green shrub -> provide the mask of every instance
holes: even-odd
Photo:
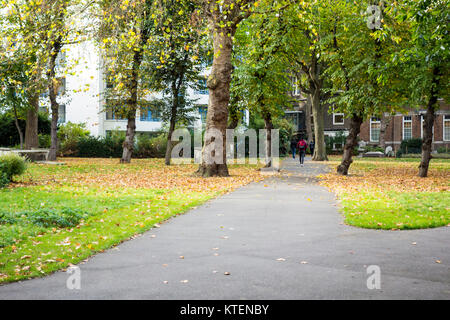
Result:
[[[6,179],[9,183],[12,180],[13,176],[20,175],[24,173],[27,167],[27,162],[24,158],[14,153],[8,153],[0,156],[0,174],[3,184]]]
[[[0,248],[10,245],[21,239],[31,236],[34,236],[43,232],[48,228],[69,228],[77,226],[81,221],[81,220],[89,217],[88,213],[78,209],[66,208],[54,209],[49,209],[45,208],[34,211],[12,212],[4,212],[0,211]]]
[[[84,137],[79,139],[76,145],[77,152],[76,152],[75,156],[82,157],[110,157],[110,152],[109,148],[102,137],[97,137],[90,136]]]
[[[79,140],[83,138],[87,138],[89,135],[89,130],[86,129],[85,123],[77,124],[69,122],[59,126],[57,136],[58,134],[59,145],[60,143],[59,149],[59,153],[63,156],[74,156],[78,153],[77,146]]]
[[[0,170],[0,188],[6,187],[9,183],[10,182],[8,178],[7,177],[6,173],[1,171],[1,168]]]
[[[66,228],[70,227],[74,227],[79,224],[80,221],[88,216],[86,213],[76,209],[67,208],[63,208],[62,210],[41,209],[33,212],[26,212],[20,213],[28,218],[27,220],[36,225],[44,228],[55,227]]]
[[[432,154],[432,158],[435,159],[450,159],[450,154],[442,153],[438,153],[436,154]],[[410,153],[408,154],[402,154],[401,158],[420,158],[423,156],[420,154],[414,154]]]
[[[141,134],[137,135],[137,139],[135,151],[134,156],[140,158],[164,158],[167,146],[167,138],[166,133],[163,132],[156,136],[152,137],[147,134]]]
[[[402,140],[400,148],[401,154],[405,154],[412,153],[414,154],[421,153],[422,149],[422,139],[418,138],[413,138],[415,139]]]
[[[289,153],[290,149],[290,141],[295,129],[293,124],[286,119],[274,119],[273,124],[275,129],[279,129],[279,155],[281,156],[285,156]]]
[[[40,134],[38,135],[39,141],[39,148],[43,148],[47,149],[50,148],[51,144],[51,135],[47,134]]]
[[[438,153],[441,154],[450,153],[450,149],[447,147],[439,147],[437,150]]]

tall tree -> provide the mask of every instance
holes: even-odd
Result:
[[[193,1],[187,0],[163,0],[162,11],[158,19],[162,27],[153,29],[150,37],[149,46],[144,63],[145,82],[150,90],[161,92],[170,98],[161,101],[163,120],[167,121],[169,126],[167,138],[168,138],[165,159],[165,164],[170,166],[172,147],[173,149],[172,135],[178,122],[185,122],[182,120],[189,120],[189,112],[193,111],[193,101],[186,96],[187,85],[194,89],[201,78],[200,74],[205,61],[208,47],[202,22],[197,7]]]
[[[28,100],[28,104],[26,120],[25,141],[26,148],[38,147],[38,112],[41,94],[48,90],[52,112],[52,142],[49,157],[50,161],[56,159],[57,140],[56,136],[58,113],[57,93],[58,87],[56,79],[57,71],[57,58],[65,44],[77,41],[80,31],[76,31],[76,24],[74,20],[69,21],[69,17],[76,15],[78,20],[83,18],[80,14],[87,6],[84,0],[44,0],[40,1],[22,0],[3,0],[2,4],[6,14],[2,19],[3,27],[1,31],[6,41],[6,47],[0,59],[8,59],[14,64],[13,59],[26,66],[25,75],[27,81],[21,83],[23,94]]]
[[[7,57],[3,56],[0,60],[0,107],[2,111],[11,112],[14,117],[16,127],[18,131],[20,144],[20,148],[23,149],[24,143],[24,138],[23,131],[19,123],[19,117],[28,107],[28,100],[25,94],[26,92],[28,78],[26,75],[27,66],[24,62],[12,57]]]
[[[137,111],[149,92],[142,82],[142,63],[148,46],[148,42],[154,22],[152,17],[162,9],[157,6],[156,1],[148,0],[122,0],[118,1],[106,0],[99,0],[98,7],[101,21],[98,32],[98,38],[103,49],[107,81],[110,85],[105,94],[108,104],[108,108],[118,116],[127,118],[127,127],[125,140],[123,144],[123,152],[120,163],[130,163],[134,147],[134,140],[136,132],[136,119]]]
[[[26,111],[25,148],[29,149],[38,147],[38,121],[39,95],[45,91],[45,83],[43,79],[44,70],[47,62],[46,48],[43,44],[47,43],[47,32],[50,26],[46,26],[41,12],[42,8],[42,1],[20,0],[1,0],[0,7],[3,9],[1,34],[5,42],[4,49],[0,56],[13,58],[24,62],[27,67],[26,76],[28,79],[24,94],[28,100],[28,107]]]
[[[439,105],[438,99],[442,98],[449,101],[450,92],[449,88],[450,54],[449,48],[450,44],[449,29],[450,6],[448,1],[436,0],[403,0],[395,3],[396,5],[391,9],[399,21],[409,23],[410,38],[405,49],[393,56],[393,63],[401,68],[405,75],[409,90],[408,101],[411,106],[426,106],[421,162],[419,168],[419,177],[427,177],[431,157],[432,147],[433,127]]]
[[[238,25],[241,21],[250,16],[252,12],[259,2],[255,0],[220,0],[216,1],[206,0],[197,0],[202,7],[203,14],[207,19],[210,31],[213,41],[213,48],[214,56],[211,73],[207,81],[207,85],[209,89],[209,102],[207,114],[206,132],[207,132],[203,150],[202,162],[199,167],[199,172],[203,177],[218,176],[228,176],[229,174],[226,162],[226,131],[228,120],[228,106],[230,98],[230,86],[232,70],[232,62],[231,64],[234,37]],[[208,136],[208,132],[211,132],[216,129],[222,135],[221,139],[216,140],[213,136]],[[222,154],[211,157],[213,150],[222,150]],[[222,145],[217,144],[222,139]]]
[[[265,167],[270,167],[272,163],[271,159],[272,155],[271,140],[274,119],[283,115],[285,109],[290,103],[287,93],[290,89],[290,79],[287,71],[289,65],[286,60],[283,52],[286,29],[285,24],[281,22],[284,18],[282,9],[272,10],[277,5],[269,3],[261,10],[265,10],[266,14],[257,14],[240,25],[237,35],[237,49],[234,54],[235,68],[233,76],[233,96],[239,96],[251,113],[260,115],[264,121],[266,133]]]
[[[323,161],[327,160],[324,135],[324,120],[326,109],[323,102],[326,97],[325,92],[326,82],[324,78],[324,72],[326,68],[323,59],[323,39],[329,36],[329,27],[330,23],[329,8],[334,6],[334,1],[312,1],[301,1],[300,3],[289,6],[285,21],[288,31],[285,36],[286,40],[285,52],[291,64],[290,69],[296,74],[298,79],[297,83],[300,87],[303,93],[308,94],[308,100],[311,105],[314,124],[314,130],[315,146],[313,158],[314,161]]]
[[[370,17],[373,1],[354,3],[343,1],[335,1],[335,6],[330,7],[330,36],[323,41],[324,59],[327,65],[326,73],[332,84],[330,102],[335,104],[335,110],[345,113],[350,119],[350,128],[344,149],[342,161],[337,170],[338,174],[347,175],[352,161],[352,157],[362,123],[366,119],[372,116],[382,117],[385,112],[390,113],[398,109],[404,101],[399,93],[403,82],[399,70],[389,65],[391,55],[402,45],[401,40],[405,32],[405,26],[396,24],[381,2],[376,8],[381,12],[386,11],[385,17],[379,16],[379,26],[371,28]]]

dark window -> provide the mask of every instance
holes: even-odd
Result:
[[[333,124],[336,125],[343,125],[344,123],[344,114],[342,113],[333,113]]]
[[[64,105],[59,105],[58,114],[58,123],[65,123],[66,121],[66,106]]]
[[[120,112],[119,112],[121,108],[119,104],[116,101],[112,100],[107,100],[105,109],[106,111],[106,120],[125,120],[127,119],[123,117]]]
[[[206,123],[207,113],[207,106],[200,106],[198,109],[202,123]]]
[[[161,121],[161,117],[158,111],[153,110],[149,107],[142,110],[141,109],[140,117],[140,121],[159,122]]]

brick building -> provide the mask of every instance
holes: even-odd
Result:
[[[414,138],[423,138],[423,127],[425,110],[412,110],[406,114],[385,115],[382,119],[376,117],[372,117],[363,123],[361,127],[360,139],[371,145],[378,146],[380,139],[380,132],[382,120],[386,124],[386,128],[384,137],[386,146],[392,146],[394,150],[398,150],[402,141]],[[450,149],[450,105],[440,99],[440,108],[436,113],[436,117],[433,130],[433,151],[441,147]]]
[[[393,147],[395,151],[399,149],[402,141],[414,138],[423,138],[423,129],[424,116],[427,110],[412,110],[406,114],[399,113],[394,115],[385,114],[382,119],[373,116],[361,125],[360,139],[369,145],[378,146],[380,142],[380,136],[382,121],[387,126],[384,135],[385,145]],[[433,149],[434,151],[442,147],[450,149],[450,105],[439,99],[440,108],[436,113],[436,117],[433,130],[434,134],[433,139]],[[306,114],[310,113],[310,120],[313,128],[311,105],[306,97],[299,90],[293,90],[290,94],[294,99],[293,104],[293,108],[285,113],[286,118],[290,120],[295,126],[297,132],[306,136]],[[333,112],[333,106],[328,105],[328,109],[324,116],[324,134],[329,137],[333,137],[340,133],[347,135],[349,131],[349,125],[350,121],[345,114]],[[339,149],[343,146],[333,146],[333,149]],[[306,112],[306,108],[309,108],[309,112]]]

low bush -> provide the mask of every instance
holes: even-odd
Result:
[[[59,149],[59,153],[63,156],[72,156],[76,155],[78,151],[77,149],[77,145],[80,139],[89,137],[89,130],[86,129],[85,123],[77,124],[69,122],[59,126],[57,136],[58,134],[59,145],[60,143]]]
[[[138,158],[164,158],[167,147],[167,138],[166,133],[160,133],[159,135],[152,137],[146,134],[139,134],[137,137],[134,156]]]
[[[87,218],[88,214],[79,210],[74,209],[70,208],[64,208],[60,210],[42,209],[32,212],[25,212],[20,214],[26,217],[28,221],[36,225],[44,228],[55,227],[63,228],[74,227],[80,223],[81,219]]]
[[[51,136],[48,134],[40,134],[38,135],[39,143],[39,148],[43,148],[46,149],[50,148],[51,144]]]
[[[69,228],[77,226],[81,221],[81,220],[89,217],[88,213],[81,210],[64,207],[59,209],[48,209],[46,208],[33,211],[25,211],[12,213],[10,212],[0,212],[0,227],[0,248],[10,245],[23,238],[45,232],[45,229],[52,228]]]
[[[450,153],[450,148],[446,147],[439,147],[437,150],[438,153],[441,154]]]
[[[14,176],[20,175],[24,173],[27,167],[27,161],[22,157],[14,153],[4,154],[4,155],[0,156],[0,187],[4,187],[6,185],[11,181]]]
[[[432,158],[435,159],[450,159],[450,154],[446,153],[438,153],[436,154],[432,154]],[[420,154],[413,154],[409,153],[411,154],[403,154],[402,153],[401,158],[421,158],[422,155]]]
[[[73,156],[84,157],[95,157],[99,158],[104,157],[111,157],[109,146],[105,142],[105,138],[99,137],[87,136],[89,137],[84,137],[79,139],[76,145],[76,152]]]
[[[401,143],[400,150],[402,155],[410,153],[415,154],[421,153],[422,149],[422,139],[418,138],[414,138],[414,139],[403,140]]]

